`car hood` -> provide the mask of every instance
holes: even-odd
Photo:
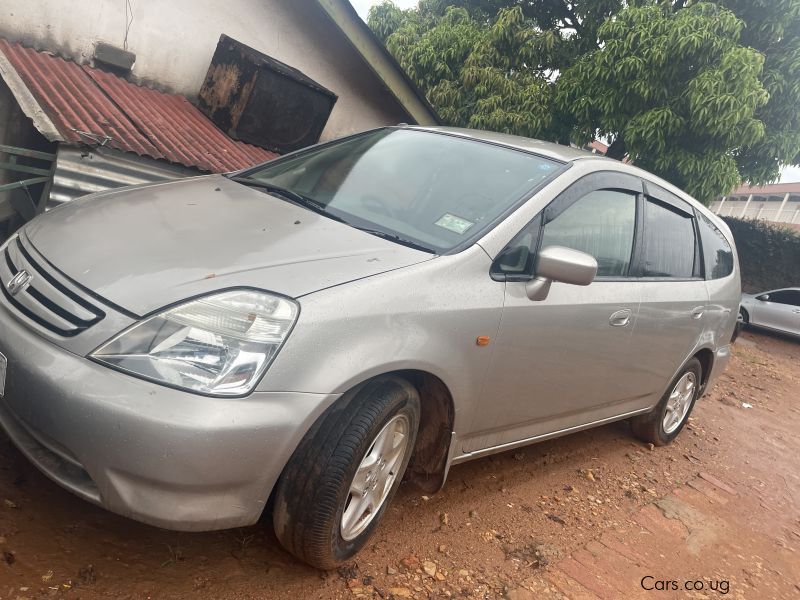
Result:
[[[430,259],[433,255],[382,239],[265,193],[219,176],[205,176],[180,181],[116,190],[78,199],[38,217],[26,226],[25,233],[35,248],[61,272],[102,297],[140,316],[188,298],[232,287],[254,287],[294,297]]]

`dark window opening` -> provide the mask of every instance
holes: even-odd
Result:
[[[690,279],[694,276],[696,239],[694,224],[690,216],[672,209],[666,205],[648,199],[645,203],[642,268],[641,276],[646,277]]]

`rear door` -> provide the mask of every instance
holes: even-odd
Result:
[[[646,400],[646,404],[653,405],[659,400],[671,379],[699,342],[704,331],[708,299],[707,287],[704,279],[694,210],[689,204],[667,191],[649,182],[645,182],[645,198],[641,224],[642,240],[633,270],[638,275],[641,289],[641,301],[638,321],[632,339],[632,356],[627,375]]]

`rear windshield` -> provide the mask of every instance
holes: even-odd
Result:
[[[529,195],[532,190],[563,167],[561,163],[521,151],[455,136],[408,129],[383,129],[323,146],[301,154],[276,161],[242,175],[289,190],[308,199],[333,217],[363,229],[372,229],[411,241],[436,253],[448,252],[488,229],[504,214]]]

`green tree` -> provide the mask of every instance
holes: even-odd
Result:
[[[401,10],[390,0],[384,0],[370,9],[368,23],[381,40],[388,44],[393,33],[410,24],[415,29],[426,30],[450,27],[452,21],[445,16],[451,8],[463,9],[460,14],[469,19],[476,28],[487,30],[508,27],[518,31],[521,26],[529,30],[524,35],[532,40],[539,37],[538,44],[546,47],[546,51],[524,56],[524,68],[546,74],[550,77],[570,66],[582,54],[597,48],[597,30],[605,19],[621,9],[624,0],[421,0],[415,9]],[[411,53],[412,49],[402,48],[401,52]],[[516,47],[512,46],[501,50],[514,51]],[[514,31],[508,30],[509,35],[519,35]],[[475,44],[475,38],[464,40]],[[404,37],[405,42],[414,41]]]
[[[800,164],[800,0],[719,0],[721,4],[733,12],[747,24],[741,34],[741,43],[757,50],[765,55],[764,69],[760,79],[769,95],[769,101],[757,109],[755,116],[765,124],[765,135],[756,142],[744,144],[734,152],[739,171],[743,179],[755,183],[766,183],[778,179],[780,166],[787,164]]]
[[[537,63],[554,50],[553,38],[533,28],[519,8],[501,10],[492,21],[476,18],[466,8],[450,6],[440,13],[434,2],[423,3],[418,10],[400,11],[388,1],[371,9],[369,20],[371,27],[386,40],[387,47],[416,84],[424,91],[445,122],[452,125],[542,137],[552,137],[552,86],[543,69]]]
[[[369,23],[448,124],[502,131],[557,141],[582,143],[599,135],[612,141],[611,155],[618,158],[625,156],[706,201],[728,191],[743,179],[757,184],[776,179],[781,164],[800,164],[800,0],[421,0],[417,9],[401,10],[387,0],[370,10]]]
[[[741,178],[736,159],[738,148],[757,147],[765,137],[765,126],[755,113],[768,102],[769,96],[759,79],[765,57],[755,50],[738,44],[745,23],[728,10],[716,4],[701,2],[677,11],[668,6],[628,7],[605,22],[598,30],[602,47],[585,55],[563,74],[556,85],[557,104],[576,118],[579,138],[588,139],[598,133],[613,140],[608,155],[617,159],[627,155],[634,163],[663,177],[705,202],[737,185]]]

